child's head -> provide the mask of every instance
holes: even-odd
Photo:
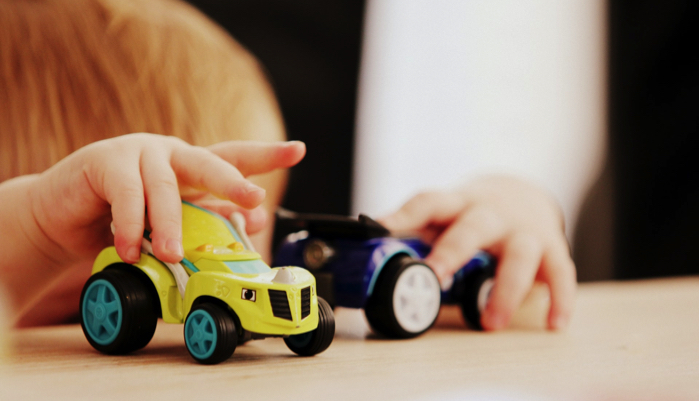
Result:
[[[281,118],[272,94],[255,59],[219,28],[190,6],[174,1],[102,0],[5,0],[0,3],[0,181],[19,175],[41,172],[76,149],[94,141],[133,132],[150,132],[178,136],[193,144],[204,145],[228,139],[283,139]]]

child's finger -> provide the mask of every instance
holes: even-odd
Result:
[[[252,209],[261,204],[265,196],[265,190],[245,179],[238,169],[214,154],[203,148],[190,147],[174,151],[172,155],[172,166],[177,176],[185,183],[199,189],[206,189],[214,195],[224,199],[228,199],[245,208]]]
[[[505,235],[504,226],[499,218],[494,213],[482,208],[474,208],[461,215],[437,238],[430,253],[425,260],[435,271],[442,283],[448,282],[456,271],[472,258],[480,249],[487,249],[500,240]]]
[[[245,176],[266,173],[281,168],[287,168],[296,164],[305,156],[306,148],[304,143],[299,141],[279,142],[230,141],[213,145],[207,148],[212,152],[216,154],[233,165]]]
[[[143,185],[137,161],[121,163],[108,169],[104,179],[104,192],[105,198],[111,205],[112,218],[115,229],[114,236],[114,241],[117,252],[124,261],[135,264],[140,258],[140,246],[144,228],[145,205]]]
[[[515,234],[504,245],[496,272],[495,284],[490,295],[488,303],[481,319],[483,327],[487,330],[496,330],[505,328],[516,308],[521,304],[527,293],[532,286],[541,260],[541,247],[536,238],[526,235],[519,235]]]
[[[571,258],[566,246],[555,246],[545,253],[542,262],[542,272],[546,281],[549,286],[551,297],[551,305],[548,317],[548,325],[550,329],[556,330],[565,328],[567,326],[574,307],[576,287],[576,271],[575,266]]]
[[[426,227],[431,224],[446,224],[454,220],[459,214],[463,212],[466,203],[462,196],[451,193],[433,192],[424,192],[413,197],[395,212],[377,220],[390,230],[397,233],[401,232],[416,231]]]
[[[182,217],[181,202],[176,175],[170,166],[168,158],[164,153],[158,151],[144,152],[141,161],[141,167],[143,183],[146,196],[149,222],[152,229],[151,236],[154,255],[165,262],[174,263],[179,262],[184,256],[182,244]]]

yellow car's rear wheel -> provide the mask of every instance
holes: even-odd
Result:
[[[146,346],[152,338],[157,324],[158,314],[157,307],[158,303],[154,298],[153,291],[146,276],[130,266],[124,265],[124,267],[109,268],[92,276],[85,285],[81,294],[80,307],[81,326],[87,339],[92,346],[99,351],[108,354],[122,354],[134,351]]]

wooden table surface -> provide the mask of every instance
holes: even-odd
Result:
[[[13,351],[0,368],[0,400],[63,399],[174,400],[353,399],[404,399],[413,400],[446,399],[548,400],[559,399],[586,400],[699,400],[699,277],[618,283],[595,283],[580,286],[574,318],[568,331],[554,333],[536,329],[535,319],[518,323],[511,329],[497,333],[479,333],[465,329],[454,308],[443,310],[439,326],[417,339],[400,341],[365,338],[362,316],[350,310],[338,310],[338,335],[328,351],[311,358],[295,357],[279,339],[253,341],[237,348],[231,359],[217,366],[202,366],[193,362],[183,344],[182,325],[159,324],[154,339],[145,349],[130,356],[112,357],[99,354],[88,345],[79,326],[64,326],[10,331],[9,336]]]

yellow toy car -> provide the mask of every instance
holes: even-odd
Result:
[[[335,325],[333,313],[327,302],[317,296],[315,280],[311,273],[300,267],[284,267],[270,268],[253,249],[245,233],[243,219],[230,221],[217,214],[189,203],[182,202],[184,259],[176,264],[164,263],[153,256],[148,231],[144,236],[140,261],[135,264],[127,264],[118,256],[114,247],[105,248],[95,260],[91,277],[84,286],[80,302],[81,325],[86,338],[95,349],[107,354],[123,354],[145,347],[152,338],[159,316],[167,323],[184,323],[184,336],[187,349],[196,362],[214,364],[228,359],[240,342],[268,337],[282,337],[291,351],[303,356],[315,355],[327,349],[333,340]]]

